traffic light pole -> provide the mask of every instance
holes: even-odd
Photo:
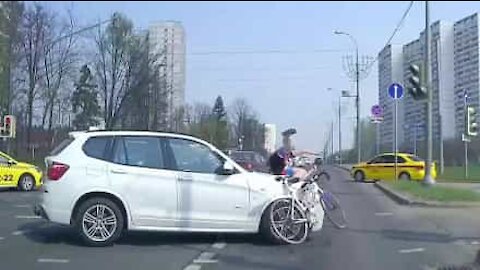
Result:
[[[467,92],[465,90],[464,97],[464,121],[465,125],[463,137],[464,145],[464,178],[467,179],[468,177],[468,128],[469,130],[468,124],[469,126],[468,117],[468,106],[467,102],[468,96]]]
[[[425,1],[425,59],[425,86],[427,90],[428,99],[427,100],[427,119],[426,123],[427,127],[427,153],[425,171],[424,184],[429,185],[436,184],[431,174],[432,162],[432,145],[433,147],[432,138],[432,104],[433,96],[431,84],[430,65],[430,48],[431,42],[430,29],[429,6],[429,1]]]

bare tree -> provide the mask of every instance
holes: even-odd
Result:
[[[53,15],[49,15],[47,29],[49,30],[46,36],[46,43],[44,46],[44,61],[43,70],[45,75],[43,80],[41,97],[43,102],[42,126],[43,128],[48,120],[48,130],[52,131],[54,111],[57,110],[59,115],[61,114],[61,103],[62,97],[60,92],[66,78],[74,69],[76,61],[76,52],[74,49],[75,41],[75,36],[70,34],[74,31],[75,24],[70,11],[67,22],[62,22]],[[70,95],[68,93],[64,93],[63,98]],[[63,90],[69,89],[71,87],[65,87]]]
[[[234,130],[237,141],[244,132],[244,128],[246,120],[249,116],[253,114],[252,110],[247,101],[243,98],[238,98],[233,101],[233,102],[231,106],[231,111],[229,115],[231,116],[231,120]]]
[[[132,23],[122,15],[115,13],[112,17],[112,21],[103,32],[100,27],[96,38],[97,52],[95,64],[95,70],[98,78],[100,93],[103,100],[103,110],[105,126],[108,128],[115,126],[117,118],[116,115],[127,90],[127,85],[126,76],[128,69],[128,57],[129,43],[132,32]]]
[[[32,6],[28,6],[25,13],[21,29],[22,41],[21,59],[25,67],[25,77],[26,89],[25,93],[26,99],[27,137],[27,144],[29,145],[31,141],[31,132],[34,108],[34,103],[38,96],[38,85],[42,78],[41,69],[41,64],[44,57],[45,35],[46,35],[48,20],[48,15],[42,6],[35,2]]]

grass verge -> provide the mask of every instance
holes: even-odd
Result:
[[[409,195],[410,197],[417,198],[423,200],[429,201],[450,202],[476,202],[480,201],[480,193],[471,190],[458,188],[445,187],[435,186],[427,187],[423,186],[420,182],[399,181],[395,182],[381,182],[392,189],[399,192]]]
[[[471,165],[468,169],[469,176],[468,179],[465,179],[464,174],[464,167],[462,166],[449,166],[444,168],[444,173],[441,175],[437,177],[440,182],[473,182],[480,183],[480,166],[478,165]]]

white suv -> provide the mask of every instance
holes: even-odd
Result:
[[[271,175],[248,172],[215,147],[204,141],[190,136],[166,133],[133,131],[70,132],[70,137],[59,145],[46,159],[47,167],[47,175],[40,204],[35,206],[34,213],[53,222],[73,226],[87,245],[102,246],[111,244],[120,237],[124,230],[178,231],[191,232],[241,232],[250,233],[263,232],[273,240],[271,218],[264,217],[268,206],[277,199],[286,197],[284,187]]]

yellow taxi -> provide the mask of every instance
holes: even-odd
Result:
[[[395,154],[391,153],[384,153],[373,158],[369,161],[360,163],[353,166],[351,170],[351,173],[355,181],[376,180],[395,180]],[[397,179],[402,180],[416,180],[420,181],[423,180],[425,173],[425,161],[414,155],[406,153],[397,153]],[[432,170],[432,177],[436,178],[436,168],[435,163],[433,163]]]
[[[8,155],[0,151],[0,187],[16,187],[24,191],[30,191],[36,188],[39,188],[42,184],[42,173],[41,169],[34,165],[18,161],[14,159]]]

